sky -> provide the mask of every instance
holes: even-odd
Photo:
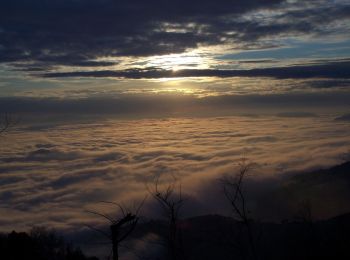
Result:
[[[146,184],[160,174],[168,178],[175,175],[182,179],[184,187],[194,206],[187,215],[225,212],[222,199],[213,185],[222,174],[233,173],[236,160],[245,155],[260,165],[253,175],[264,184],[289,173],[327,167],[341,163],[344,158],[349,157],[350,97],[350,2],[346,0],[265,0],[190,0],[1,0],[0,5],[0,114],[8,113],[18,123],[0,136],[0,230],[26,230],[38,224],[65,230],[84,230],[84,223],[97,224],[103,222],[85,211],[97,207],[100,200],[117,201],[139,201],[147,193]],[[339,202],[332,212],[319,211],[320,216],[328,217],[344,210],[344,204]],[[211,200],[210,206],[201,204],[203,199]]]
[[[303,92],[346,92],[349,85],[349,26],[350,2],[341,0],[325,1],[321,0],[303,1],[292,0],[244,1],[169,1],[154,0],[148,1],[135,0],[127,1],[106,0],[100,1],[87,0],[38,1],[15,0],[11,1],[1,1],[0,22],[0,79],[1,97],[62,98],[73,98],[118,97],[128,94],[152,95],[158,93],[186,94],[201,98],[214,95],[240,95]]]

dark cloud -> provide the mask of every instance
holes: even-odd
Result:
[[[308,86],[312,88],[319,89],[331,89],[329,88],[339,87],[346,88],[350,87],[350,80],[348,79],[324,79],[322,80],[313,80],[312,82],[308,82],[307,85]]]
[[[127,55],[138,56],[176,52],[181,52],[188,48],[196,47],[198,43],[218,42],[217,37],[209,37],[199,32],[199,26],[209,24],[211,19],[225,15],[239,14],[261,8],[268,8],[283,1],[281,0],[271,0],[262,2],[254,0],[240,1],[233,5],[231,1],[223,0],[219,2],[205,1],[165,1],[153,0],[145,2],[140,0],[124,1],[113,1],[109,0],[101,1],[43,1],[31,2],[19,0],[1,2],[0,23],[2,38],[0,43],[2,47],[1,61],[35,60],[39,61],[54,60],[59,64],[65,59],[73,59],[73,63],[81,63],[100,56],[123,56]],[[182,28],[189,23],[195,23],[196,27],[185,33],[169,32],[162,30],[164,23],[171,23],[176,28]]]
[[[244,63],[249,64],[264,63],[273,63],[278,61],[271,59],[259,59],[257,60],[240,60],[239,63],[246,64]]]
[[[103,154],[99,156],[96,157],[95,160],[97,163],[100,162],[121,162],[125,163],[128,162],[128,158],[125,154],[116,152],[113,153]]]
[[[329,25],[336,21],[349,17],[349,6],[345,4],[332,5],[324,1],[313,1],[304,8],[290,11],[287,2],[283,0],[269,0],[265,1],[251,0],[237,1],[221,0],[217,1],[203,0],[187,1],[183,0],[171,1],[152,0],[148,1],[139,0],[119,1],[106,0],[100,1],[74,1],[70,0],[56,1],[39,1],[11,0],[0,2],[0,62],[35,62],[33,69],[48,66],[58,65],[75,66],[87,66],[91,67],[112,65],[112,62],[96,61],[99,57],[142,56],[156,55],[182,52],[187,49],[205,45],[224,44],[235,44],[244,49],[257,48],[279,45],[265,39],[278,35],[297,34],[315,34],[324,32],[326,27],[331,30]],[[262,9],[276,9],[283,14],[269,17],[245,19],[241,16]]]
[[[137,69],[117,71],[112,71],[108,70],[102,71],[90,71],[68,72],[58,72],[41,74],[41,76],[50,78],[71,77],[112,77],[134,79],[170,78],[181,77],[220,77],[224,78],[229,77],[270,77],[280,79],[295,79],[318,78],[339,78],[346,79],[350,78],[350,61],[346,60],[347,61],[335,62],[330,62],[322,64],[314,64],[284,67],[262,68],[242,70],[227,70],[205,69],[188,69],[176,71],[156,69]]]
[[[306,112],[285,112],[281,113],[278,113],[277,116],[281,117],[298,118],[303,118],[314,117],[318,116],[314,113]]]
[[[266,109],[266,111],[282,113],[282,116],[311,116],[309,109],[317,109],[326,110],[338,108],[345,108],[349,107],[350,94],[346,92],[335,92],[307,93],[296,93],[274,94],[265,95],[261,94],[233,95],[210,96],[202,98],[190,95],[168,94],[159,94],[155,95],[141,94],[122,94],[115,97],[96,97],[71,99],[51,98],[38,98],[24,97],[0,98],[0,111],[8,111],[14,114],[27,114],[20,117],[28,121],[32,120],[30,114],[46,116],[44,115],[57,114],[55,117],[45,118],[46,122],[51,122],[56,119],[59,122],[61,118],[60,114],[69,115],[62,123],[68,124],[73,123],[74,116],[79,116],[78,121],[84,119],[82,115],[89,115],[88,119],[95,115],[111,115],[120,116],[137,115],[140,117],[153,115],[160,116],[191,115],[214,115],[222,113],[242,113],[246,114],[255,110],[260,113],[262,109]],[[29,131],[46,131],[55,125],[40,125],[37,127],[25,127],[24,130]],[[52,152],[44,154],[45,149],[44,151],[33,154],[34,158],[45,155],[45,159]],[[40,147],[40,151],[46,147]],[[37,117],[33,120],[38,121]],[[303,114],[306,110],[307,114]]]
[[[59,149],[40,148],[40,149],[35,150],[28,153],[25,157],[9,158],[3,158],[2,161],[5,162],[9,163],[14,161],[33,162],[39,162],[60,161],[71,160],[74,158],[78,158],[80,154],[76,152],[66,152],[58,150]]]
[[[49,71],[55,68],[55,66],[60,65],[75,67],[105,67],[112,66],[118,64],[117,62],[97,61],[87,60],[83,57],[72,57],[68,55],[57,57],[46,57],[37,61],[26,63],[13,63],[11,64],[15,71],[34,72],[40,72]]]
[[[350,112],[349,114],[345,114],[336,118],[335,120],[340,121],[350,121]]]

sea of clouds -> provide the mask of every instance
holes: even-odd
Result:
[[[340,163],[350,147],[349,122],[336,120],[332,117],[309,114],[292,114],[285,113],[277,116],[239,116],[200,118],[156,118],[127,120],[123,119],[108,119],[77,123],[21,123],[5,135],[1,136],[0,165],[0,225],[3,231],[15,229],[26,230],[33,226],[41,225],[66,230],[84,229],[84,224],[96,224],[106,221],[90,214],[86,210],[101,210],[99,201],[112,201],[123,202],[127,204],[140,202],[148,192],[147,187],[153,183],[156,176],[161,175],[163,180],[181,179],[183,192],[193,203],[187,214],[192,215],[216,212],[223,212],[224,199],[216,197],[220,190],[219,179],[225,174],[234,173],[237,169],[237,161],[243,156],[257,163],[250,177],[262,181],[275,179],[294,172],[326,167]],[[152,215],[151,207],[145,206],[144,213]]]

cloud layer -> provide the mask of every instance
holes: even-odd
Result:
[[[296,93],[266,94],[225,95],[217,92],[222,95],[199,97],[194,94],[169,93],[117,94],[114,93],[89,97],[79,97],[75,98],[47,97],[40,98],[34,97],[0,97],[0,110],[9,113],[23,115],[24,120],[29,120],[34,116],[44,116],[55,115],[65,121],[69,120],[70,117],[83,116],[105,115],[112,116],[135,116],[140,118],[152,116],[160,117],[163,116],[188,116],[235,115],[251,113],[258,115],[265,113],[270,114],[276,114],[285,112],[338,113],[349,109],[349,103],[350,93],[342,91],[322,92],[318,93],[316,92],[304,93],[296,91]],[[50,123],[50,118],[45,118],[46,123]],[[217,91],[214,86],[209,92]],[[34,123],[38,120],[34,118]],[[224,89],[224,93],[228,90]]]
[[[182,179],[184,192],[195,202],[191,213],[205,213],[223,210],[221,203],[200,204],[202,196],[208,197],[211,189],[216,190],[216,180],[220,175],[234,171],[236,161],[243,155],[253,159],[260,165],[253,174],[256,179],[282,175],[287,172],[328,166],[340,162],[342,154],[346,153],[350,144],[348,122],[335,121],[330,117],[298,116],[292,119],[289,113],[288,116],[199,118],[181,118],[130,120],[111,120],[92,123],[59,124],[46,127],[23,126],[1,139],[2,144],[0,172],[1,224],[4,229],[24,229],[38,224],[67,229],[78,229],[83,227],[84,223],[96,223],[96,218],[85,212],[86,209],[96,208],[100,200],[119,201],[128,201],[139,200],[147,193],[146,184],[151,182],[157,174],[161,174],[167,179],[173,174]]]
[[[107,71],[103,70],[97,71],[58,72],[41,74],[42,77],[52,78],[69,77],[111,77],[131,79],[147,79],[162,78],[195,77],[218,77],[222,78],[235,77],[268,77],[280,79],[307,79],[309,78],[350,79],[350,62],[346,60],[345,61],[333,62],[335,61],[322,64],[315,64],[283,67],[263,68],[240,70],[226,70],[222,69],[218,70],[212,69],[189,69],[177,71],[157,69],[136,69],[120,71]]]

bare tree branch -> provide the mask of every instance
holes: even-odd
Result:
[[[119,208],[122,213],[123,216],[127,215],[126,214],[124,209],[123,206],[118,203],[114,202],[106,201],[99,201],[102,203],[111,204],[115,205]]]
[[[248,236],[248,243],[249,243],[253,259],[257,259],[256,244],[252,227],[251,219],[249,217],[246,201],[245,192],[244,194],[243,188],[244,180],[249,171],[256,165],[250,162],[243,156],[238,163],[238,172],[234,175],[229,175],[224,177],[221,181],[223,187],[223,191],[226,198],[230,204],[233,212],[238,221],[240,221],[246,228]]]
[[[117,206],[121,214],[121,217],[114,219],[106,214],[99,213],[94,211],[87,211],[93,214],[100,216],[106,219],[111,223],[110,228],[110,234],[105,234],[105,232],[95,228],[90,227],[92,229],[102,234],[103,234],[109,238],[112,244],[112,254],[113,260],[119,260],[119,248],[121,244],[134,230],[139,220],[139,213],[146,199],[146,196],[134,212],[130,210],[118,203],[114,202],[105,201],[101,201],[101,203],[111,204]]]
[[[108,220],[112,223],[114,223],[115,220],[114,220],[109,216],[105,214],[100,213],[93,211],[87,210],[87,212],[93,214],[103,217]]]
[[[163,212],[164,216],[168,223],[168,233],[165,238],[169,256],[173,260],[183,259],[185,258],[183,250],[181,234],[178,223],[180,219],[180,213],[184,203],[184,200],[182,194],[182,187],[180,182],[177,186],[177,180],[173,175],[173,182],[167,184],[165,187],[161,188],[159,183],[160,181],[160,175],[154,181],[153,188],[148,187],[148,190],[151,195],[158,203],[160,205]]]
[[[0,116],[0,135],[6,132],[12,127],[18,123],[18,120],[14,120],[9,114],[5,113],[1,115]]]
[[[101,234],[106,237],[106,238],[111,239],[111,236],[105,232],[99,229],[95,228],[94,227],[87,224],[85,224],[85,226]]]

